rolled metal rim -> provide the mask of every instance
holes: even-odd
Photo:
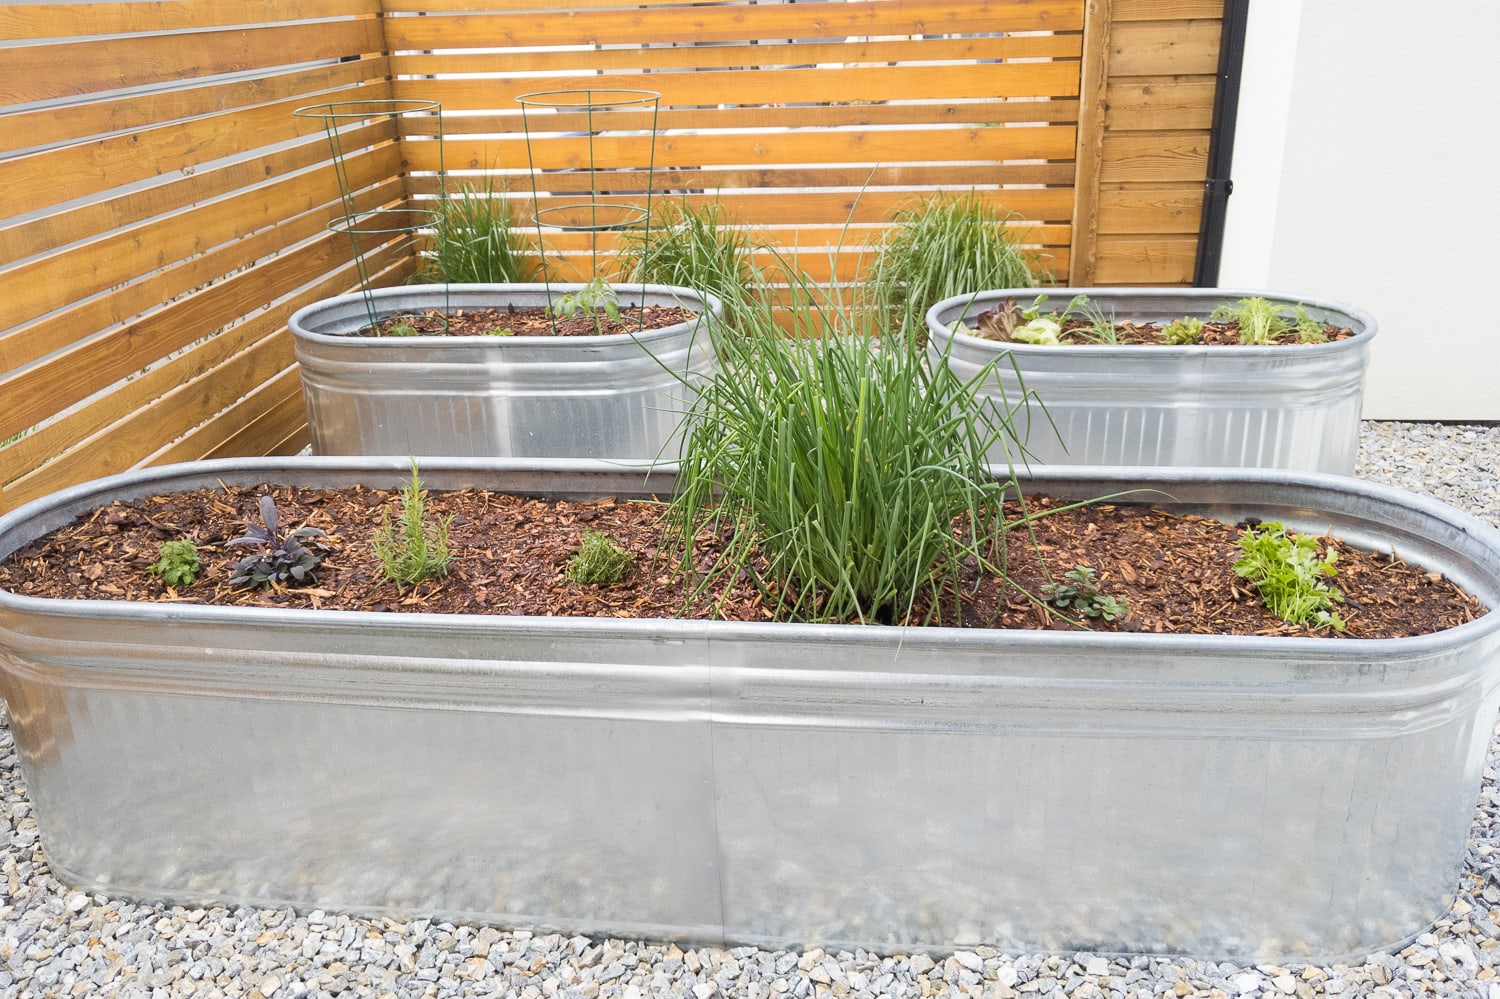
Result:
[[[348,304],[364,307],[368,299],[378,306],[385,300],[421,296],[429,289],[435,301],[431,307],[442,308],[451,294],[491,294],[497,304],[505,305],[505,296],[522,294],[563,295],[586,287],[577,283],[529,284],[435,284],[376,289],[368,293],[356,292],[315,301],[293,312],[286,322],[295,337],[326,345],[358,344],[361,349],[472,347],[476,343],[490,344],[497,349],[519,345],[534,347],[621,343],[631,341],[645,343],[678,335],[686,327],[701,323],[705,314],[721,315],[723,302],[716,295],[679,286],[616,283],[609,285],[622,295],[666,296],[698,315],[691,323],[616,333],[567,336],[533,335],[494,337],[481,335],[461,336],[366,337],[318,332],[307,327],[308,318],[322,310]],[[366,312],[351,320],[351,332],[369,324]],[[424,306],[407,304],[395,312],[406,314]]]

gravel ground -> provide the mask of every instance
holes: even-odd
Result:
[[[1120,999],[1128,997],[1456,996],[1500,999],[1500,743],[1493,743],[1464,873],[1452,911],[1430,931],[1400,953],[1377,953],[1355,966],[1252,967],[1162,958],[1111,959],[1088,954],[1004,955],[985,948],[939,956],[820,951],[780,952],[753,948],[680,950],[677,946],[414,921],[374,920],[286,909],[201,909],[139,904],[71,891],[50,876],[8,728],[0,728],[0,963],[0,996],[23,998],[64,996],[243,996],[279,999],[302,996],[498,996],[637,999],[653,995],[762,997],[863,996]],[[1500,426],[1366,423],[1359,475],[1437,496],[1500,525]]]

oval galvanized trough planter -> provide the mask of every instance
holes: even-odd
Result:
[[[1265,467],[1352,474],[1356,460],[1364,380],[1376,323],[1367,312],[1343,303],[1263,292],[1216,289],[1030,288],[993,290],[946,299],[928,311],[929,353],[967,380],[996,359],[998,376],[983,395],[994,402],[1018,402],[1024,389],[1038,396],[1046,412],[1035,406],[1016,415],[1017,427],[1032,461],[1053,464]],[[1355,330],[1355,336],[1342,341],[1291,346],[1129,346],[1002,343],[950,329],[957,319],[972,327],[974,317],[1013,298],[1024,306],[1043,292],[1059,308],[1080,292],[1117,320],[1162,321],[1191,316],[1206,320],[1216,306],[1254,295],[1287,307],[1302,303],[1314,317]],[[991,461],[1022,463],[1022,456],[999,445],[991,451]]]
[[[317,454],[526,457],[588,457],[643,462],[677,458],[682,417],[698,385],[717,370],[711,343],[701,320],[649,331],[593,336],[471,336],[361,337],[352,335],[369,323],[364,294],[352,294],[317,302],[293,313],[288,322],[294,336],[313,448]],[[372,291],[380,316],[445,308],[544,307],[550,302],[547,284],[479,285],[416,285]],[[699,313],[718,313],[722,305],[715,296],[672,286],[615,285],[622,305],[681,306]],[[581,289],[582,284],[551,284],[551,301]]]
[[[45,600],[0,593],[0,680],[47,856],[58,878],[91,891],[200,904],[298,905],[656,938],[899,950],[992,944],[1007,951],[1155,952],[1260,961],[1329,961],[1403,944],[1445,912],[1459,876],[1499,697],[1500,613],[1430,636],[1376,641],[637,620],[412,615]],[[1500,532],[1437,502],[1342,477],[1257,471],[1054,469],[1035,475],[1029,488],[1068,498],[1159,488],[1180,508],[1234,521],[1249,515],[1332,532],[1448,574],[1492,606],[1500,605]],[[409,473],[405,459],[234,460],[144,470],[70,489],[0,518],[0,554],[108,499],[213,483],[398,486]],[[431,488],[478,486],[577,498],[669,491],[672,479],[595,462],[425,462]]]

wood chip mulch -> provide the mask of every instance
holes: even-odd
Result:
[[[1115,324],[1116,343],[1109,346],[1148,345],[1162,346],[1167,345],[1164,335],[1165,324],[1148,322],[1137,323],[1126,321]],[[1241,346],[1240,325],[1237,321],[1205,321],[1193,346]],[[1061,324],[1059,339],[1060,343],[1078,345],[1096,345],[1097,341],[1090,335],[1090,325],[1085,319],[1069,318]],[[990,317],[990,312],[980,315],[980,326],[970,332],[982,337],[1003,342],[1011,341]],[[1351,338],[1356,335],[1353,329],[1328,325],[1325,331],[1329,343]],[[1289,331],[1260,346],[1303,346],[1294,331]]]
[[[282,487],[271,488],[285,531],[308,524],[328,532],[328,553],[311,586],[254,590],[229,587],[232,565],[255,549],[225,546],[255,517],[262,489],[219,487],[112,504],[30,543],[0,563],[0,589],[39,597],[191,602],[246,606],[509,615],[645,617],[674,616],[764,620],[771,616],[764,599],[743,579],[729,580],[685,605],[686,588],[677,557],[661,548],[660,504],[633,501],[571,502],[519,497],[472,489],[430,494],[429,514],[450,517],[454,557],[446,577],[402,589],[385,579],[369,543],[386,510],[396,519],[399,493],[375,489],[320,490]],[[1208,518],[1170,514],[1146,505],[1109,502],[1047,516],[1036,522],[1034,542],[1021,530],[1009,533],[1008,568],[1016,584],[1035,594],[1045,582],[1082,563],[1096,569],[1102,592],[1128,600],[1130,615],[1117,623],[1093,622],[1095,630],[1214,634],[1309,635],[1320,632],[1278,621],[1233,570],[1240,530]],[[1346,638],[1396,637],[1441,631],[1485,614],[1486,608],[1443,577],[1389,556],[1360,552],[1338,541],[1321,540],[1338,548],[1338,585],[1347,601],[1337,608],[1347,623]],[[964,589],[957,612],[951,599],[943,602],[941,618],[951,626],[1068,629],[1075,625],[1043,612],[1016,587],[989,576]],[[617,586],[573,585],[562,574],[586,527],[600,531],[635,554],[634,564]],[[205,570],[197,583],[175,590],[147,571],[161,542],[187,537],[196,541]],[[696,555],[707,566],[715,554],[711,538],[703,538]],[[1027,497],[1033,510],[1055,505],[1045,498]]]
[[[589,336],[605,334],[638,333],[693,321],[697,315],[689,310],[673,306],[619,307],[617,320],[605,315],[579,312],[570,317],[556,318],[543,309],[508,306],[504,308],[461,309],[446,313],[437,310],[387,319],[374,328],[367,327],[358,332],[361,337],[392,336],[391,328],[403,322],[424,336]]]

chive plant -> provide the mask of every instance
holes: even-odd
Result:
[[[495,193],[493,185],[481,189],[465,184],[456,194],[445,197],[440,205],[438,219],[433,230],[433,248],[425,263],[422,279],[429,282],[466,283],[516,283],[534,279],[541,267],[540,256],[533,251],[526,236],[512,226],[513,218],[509,202]]]
[[[752,256],[761,244],[748,230],[730,223],[717,202],[698,206],[684,200],[680,203],[667,202],[650,228],[626,231],[620,257],[621,272],[625,281],[685,287],[714,294],[721,299],[726,317],[731,323],[746,309],[760,282]]]
[[[702,579],[742,573],[760,587],[780,619],[879,622],[907,620],[919,602],[936,614],[944,593],[952,592],[965,557],[985,558],[1005,532],[999,503],[1010,489],[1019,494],[1014,475],[992,475],[985,454],[1000,438],[1020,449],[1011,421],[1014,411],[980,401],[977,389],[993,372],[986,370],[964,382],[944,364],[930,362],[917,338],[883,335],[891,332],[868,311],[840,300],[838,289],[817,286],[782,260],[792,285],[786,307],[753,301],[733,332],[719,322],[711,326],[722,373],[701,389],[688,415],[689,433],[667,522],[691,570],[694,538],[705,529],[728,538],[728,548]]]
[[[925,339],[925,312],[942,299],[992,289],[1033,287],[1036,283],[1029,255],[1017,246],[1006,223],[1013,218],[972,192],[961,196],[938,194],[895,214],[868,267],[863,286],[865,304],[900,329]]]

